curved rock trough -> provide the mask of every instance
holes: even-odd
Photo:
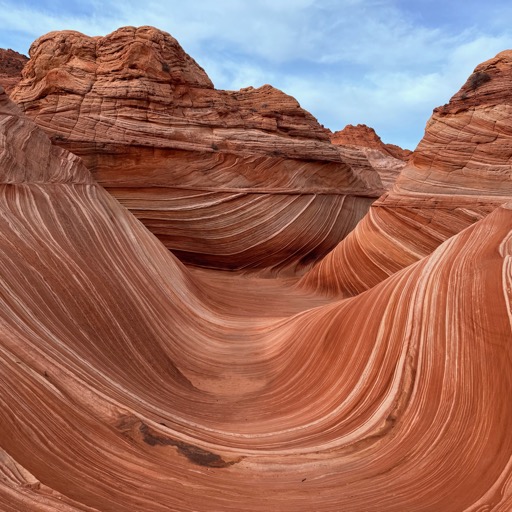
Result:
[[[102,39],[73,33],[53,33],[38,40],[12,100],[0,92],[0,377],[0,510],[7,512],[249,511],[410,512],[510,511],[512,507],[512,235],[512,196],[506,121],[509,97],[498,82],[511,76],[508,51],[481,67],[492,79],[458,95],[430,120],[425,137],[404,168],[395,186],[364,213],[382,186],[376,170],[352,145],[341,149],[329,142],[329,136],[288,97],[269,89],[230,93],[214,90],[200,69],[167,35],[152,29],[124,28]],[[221,122],[213,104],[264,94],[290,105],[290,114],[275,114],[271,129],[247,128],[239,110]],[[180,117],[169,111],[170,125],[162,122],[170,90],[169,79],[185,81]],[[211,93],[211,120],[183,121],[193,111],[195,88]],[[154,65],[152,49],[159,44],[185,64],[180,67]],[[473,150],[456,165],[457,143],[465,137],[476,142]],[[118,73],[130,72],[140,89],[122,88]],[[287,148],[285,156],[268,155],[268,147]],[[153,221],[160,216],[169,239],[156,229]],[[218,134],[218,150],[206,149],[213,135]],[[139,55],[147,56],[148,69],[139,70]],[[137,99],[144,83],[150,94]],[[167,246],[182,243],[175,255]],[[265,215],[278,210],[275,222]],[[363,220],[342,240],[361,216]]]

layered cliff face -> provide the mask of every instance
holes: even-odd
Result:
[[[332,133],[330,137],[332,143],[344,147],[353,147],[357,148],[364,153],[372,165],[377,171],[385,188],[390,189],[393,185],[401,171],[405,166],[411,154],[410,150],[405,150],[393,144],[384,144],[374,129],[362,124],[355,125],[348,125],[342,130]]]
[[[459,92],[446,105],[435,110],[427,125],[424,137],[402,171],[392,190],[373,204],[369,212],[353,232],[304,279],[305,286],[319,287],[336,294],[353,295],[368,289],[397,271],[429,254],[444,241],[487,215],[500,205],[512,199],[512,142],[510,116],[512,109],[512,97],[510,85],[512,78],[512,51],[505,51],[477,67]],[[365,270],[361,272],[361,263]]]
[[[11,49],[0,49],[0,86],[4,88],[7,93],[10,93],[21,79],[21,71],[29,59],[25,56]]]
[[[410,150],[402,148],[393,144],[385,144],[377,134],[374,129],[363,124],[353,125],[350,124],[341,130],[335,132],[330,135],[331,142],[338,145],[358,146],[363,148],[374,149],[400,160],[407,162],[412,153]]]
[[[30,49],[31,59],[13,96],[26,113],[59,145],[80,156],[98,181],[184,261],[204,266],[235,269],[250,268],[271,268],[299,270],[330,250],[353,228],[384,189],[378,174],[363,151],[356,147],[339,147],[330,143],[328,132],[291,97],[270,86],[232,91],[216,91],[204,70],[187,55],[171,35],[149,27],[125,27],[105,37],[92,38],[76,32],[51,33],[37,40]]]
[[[0,92],[0,268],[0,373],[2,377],[0,437],[0,509],[5,512],[76,511],[283,511],[312,510],[357,512],[511,510],[512,503],[511,371],[512,208],[506,205],[438,247],[433,253],[355,298],[330,302],[325,297],[303,293],[282,277],[271,280],[229,273],[188,270],[139,222],[95,182],[77,157],[56,146]]]

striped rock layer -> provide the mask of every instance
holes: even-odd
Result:
[[[376,201],[356,229],[304,278],[304,286],[347,296],[367,290],[396,272],[428,255],[445,240],[486,216],[496,208],[512,199],[512,132],[510,120],[512,112],[512,51],[508,50],[478,66],[458,93],[444,106],[436,109],[427,124],[425,135],[391,190]]]
[[[80,156],[97,181],[125,206],[185,262],[208,267],[237,269],[268,268],[299,270],[330,251],[352,230],[384,188],[375,166],[361,148],[353,146],[341,147],[330,143],[328,132],[291,97],[268,85],[255,89],[251,87],[237,91],[217,91],[204,71],[169,34],[150,27],[124,27],[105,37],[89,37],[73,31],[54,32],[39,38],[31,47],[29,60],[13,98],[57,144]]]
[[[512,403],[512,311],[512,208],[507,204],[439,246],[432,253],[356,297],[335,301],[299,290],[289,278],[264,279],[233,273],[188,270],[133,216],[95,182],[77,157],[51,144],[41,130],[0,93],[0,272],[0,374],[3,382],[0,397],[0,509],[5,512],[252,511],[462,511],[489,510],[507,512],[512,508]]]

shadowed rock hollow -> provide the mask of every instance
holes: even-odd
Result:
[[[188,268],[95,180],[81,159],[57,145],[0,90],[0,267],[0,374],[2,378],[0,437],[0,510],[7,512],[249,511],[410,512],[510,511],[512,507],[512,403],[512,308],[512,215],[509,176],[503,166],[501,188],[493,177],[504,155],[488,150],[482,177],[445,168],[455,160],[449,143],[482,125],[471,121],[500,110],[498,103],[485,109],[475,103],[471,117],[464,108],[447,114],[449,123],[436,126],[437,112],[427,127],[441,139],[441,125],[460,127],[460,132],[449,131],[438,148],[426,135],[392,192],[377,201],[403,201],[403,216],[389,206],[387,236],[369,229],[384,207],[374,206],[358,227],[296,286],[298,277],[264,279],[256,275]],[[48,119],[42,97],[21,103],[51,133],[50,119],[57,116],[54,93],[48,93]],[[348,275],[340,262],[340,253],[360,262],[352,267],[353,298],[331,297]],[[437,223],[421,222],[427,212],[451,220],[467,211],[481,212],[449,225],[455,236],[440,231]],[[400,258],[405,245],[392,241],[402,228],[419,248],[409,262]],[[397,266],[375,274],[375,266],[392,250]],[[38,72],[35,58],[15,96],[29,85],[27,74]],[[119,155],[125,165],[129,144],[122,141]],[[74,96],[61,98],[63,110],[68,101],[75,113]],[[95,145],[90,142],[85,153],[91,161]],[[350,254],[347,247],[375,249]],[[418,201],[416,218],[411,216],[413,198]],[[430,153],[429,173],[420,170]],[[428,233],[438,242],[425,245]],[[413,176],[424,176],[417,187]],[[59,33],[44,37],[59,41]],[[495,140],[506,137],[505,127]]]

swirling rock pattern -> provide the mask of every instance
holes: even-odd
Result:
[[[294,272],[307,267],[313,258],[327,254],[362,218],[370,205],[385,189],[370,158],[358,147],[340,147],[330,143],[329,133],[291,97],[268,85],[255,89],[251,87],[237,91],[217,91],[204,71],[169,34],[150,27],[124,27],[105,37],[92,38],[72,31],[50,33],[37,40],[30,49],[31,59],[13,96],[15,100],[57,144],[80,156],[98,181],[186,262],[209,267],[290,269]]]
[[[21,73],[24,66],[29,59],[25,56],[11,49],[0,49],[0,85],[9,94],[21,79]]]
[[[512,170],[511,165],[512,145],[510,115],[512,107],[511,85],[512,79],[512,51],[505,51],[478,66],[458,93],[446,105],[435,110],[427,125],[424,137],[402,171],[393,188],[373,204],[368,214],[351,234],[304,278],[304,285],[347,296],[359,293],[372,287],[395,272],[428,255],[445,240],[487,215],[496,208],[512,199]],[[360,271],[362,261],[365,272]]]
[[[1,241],[0,374],[2,378],[0,437],[0,509],[7,512],[58,511],[292,511],[509,511],[512,506],[512,403],[512,309],[512,208],[505,205],[441,245],[431,254],[356,297],[338,301],[299,290],[289,278],[262,279],[234,273],[188,270],[132,215],[96,184],[78,158],[55,146],[0,93],[0,217]]]

